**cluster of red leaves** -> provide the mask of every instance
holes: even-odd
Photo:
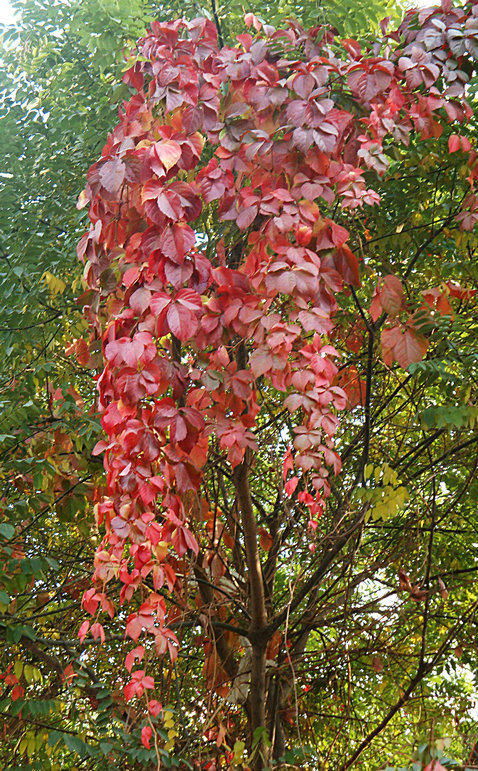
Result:
[[[418,32],[409,13],[382,55],[363,51],[354,40],[337,41],[324,27],[305,31],[297,24],[278,32],[247,15],[258,34],[239,34],[236,46],[219,49],[214,24],[203,19],[157,23],[139,43],[137,62],[123,77],[135,93],[120,110],[120,120],[91,170],[81,204],[89,203],[90,229],[79,244],[78,255],[85,262],[86,310],[103,341],[105,367],[98,380],[99,404],[107,439],[97,444],[96,453],[104,452],[108,497],[97,505],[97,522],[106,532],[96,557],[95,587],[84,594],[84,606],[91,614],[116,612],[105,590],[110,579],[122,582],[120,601],[128,603],[141,586],[142,606],[128,617],[126,633],[136,642],[143,633],[153,636],[158,653],[177,654],[161,590],[175,588],[177,560],[200,551],[183,500],[201,487],[210,441],[233,468],[258,449],[254,429],[259,412],[258,383],[284,394],[284,405],[296,419],[295,436],[283,464],[287,495],[292,495],[301,475],[307,491],[299,493],[313,524],[330,492],[329,474],[341,471],[334,445],[338,411],[361,399],[357,372],[337,380],[336,350],[323,338],[332,333],[338,293],[359,282],[359,262],[348,245],[349,231],[322,212],[335,201],[340,211],[379,203],[378,193],[366,186],[364,172],[386,173],[385,140],[407,144],[413,129],[424,139],[440,135],[444,118],[463,122],[471,112],[461,98],[467,77],[461,65],[477,49],[475,5],[452,11],[445,1],[441,9],[423,14]],[[415,330],[394,325],[383,333],[385,359],[405,365],[423,356],[426,345]],[[402,307],[403,292],[399,279],[387,275],[378,286],[371,317],[385,313],[395,317]],[[207,251],[202,216],[207,211],[229,226],[226,237]],[[152,687],[152,679],[138,669],[126,687],[128,699]],[[352,383],[349,396],[336,382]],[[90,630],[102,639],[101,623]]]
[[[15,674],[12,670],[13,665],[11,663],[4,672],[0,674],[0,680],[3,680],[6,687],[11,689],[10,694],[10,698],[13,702],[23,697],[24,693],[24,689],[20,682],[19,678]]]

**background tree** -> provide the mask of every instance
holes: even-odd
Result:
[[[361,215],[343,213],[342,223],[354,231],[354,250],[366,258],[361,288],[341,298],[335,344],[343,353],[339,377],[357,408],[341,423],[340,446],[346,469],[335,490],[338,497],[372,471],[374,489],[357,493],[378,511],[323,578],[322,591],[290,619],[289,643],[276,653],[280,732],[300,767],[307,767],[295,728],[300,727],[302,745],[310,745],[311,765],[344,763],[379,725],[405,689],[421,657],[424,626],[435,653],[447,654],[431,677],[423,678],[405,712],[398,711],[360,760],[374,769],[383,761],[410,757],[420,741],[451,733],[450,716],[467,715],[466,687],[435,676],[446,669],[465,677],[461,663],[474,668],[474,653],[463,625],[472,609],[474,473],[472,397],[468,385],[476,377],[473,322],[474,240],[452,217],[469,185],[466,155],[448,153],[449,130],[425,144],[415,138],[407,151],[389,146],[390,170],[379,185],[382,205]],[[101,470],[90,454],[99,428],[89,410],[95,401],[84,366],[99,367],[98,348],[75,344],[79,362],[63,353],[73,337],[82,338],[82,322],[68,285],[78,274],[71,255],[81,226],[72,207],[86,167],[98,154],[108,127],[114,124],[111,90],[115,53],[141,33],[148,13],[166,19],[166,10],[116,5],[102,16],[84,2],[76,10],[36,5],[25,6],[22,46],[4,50],[12,74],[4,89],[10,108],[2,123],[7,138],[2,207],[4,262],[4,434],[5,519],[2,525],[6,568],[1,596],[7,649],[4,669],[5,765],[27,766],[27,757],[39,767],[80,763],[109,768],[113,757],[138,765],[154,756],[138,740],[145,714],[125,704],[119,690],[127,677],[121,657],[123,622],[105,625],[107,641],[98,652],[93,636],[79,644],[72,626],[81,593],[90,582],[93,479]],[[218,671],[203,669],[203,657],[197,655],[198,632],[211,663],[208,639],[195,628],[199,611],[170,623],[181,638],[181,655],[172,672],[167,662],[154,664],[163,702],[173,708],[160,718],[174,735],[159,735],[164,763],[227,755],[224,740],[234,750],[237,763],[243,760],[241,707],[225,702]],[[430,341],[426,361],[410,366],[408,375],[366,353],[366,315],[378,277],[391,273],[405,277],[408,302],[420,306],[419,293],[426,289],[435,314],[423,318],[423,330]],[[271,449],[256,471],[255,496],[267,564],[278,481],[269,472],[284,448],[288,419],[270,388],[261,395],[269,414],[261,431]],[[306,530],[298,524],[286,533],[276,580],[285,601],[310,553]],[[232,509],[233,490],[219,463],[209,497],[224,512]],[[224,603],[215,598],[216,625],[230,623],[230,602],[241,603],[239,587],[223,589]],[[385,284],[375,305],[380,326],[382,309],[406,309],[393,284]],[[213,245],[222,234],[219,223],[210,218],[200,225]],[[360,406],[367,377],[373,384],[369,411]],[[15,150],[16,125],[27,114],[21,150]],[[211,690],[194,715],[188,707],[206,688]],[[100,732],[89,723],[92,704],[102,719]],[[209,584],[221,579],[220,570],[211,558]],[[416,270],[399,270],[405,250]],[[213,532],[210,547],[224,561]],[[117,692],[100,687],[116,680]],[[229,32],[219,9],[224,38]],[[71,102],[72,77],[78,102]],[[74,690],[64,687],[75,673]],[[318,540],[314,560],[324,553]],[[212,745],[204,750],[203,731]],[[24,76],[18,85],[18,61]],[[242,617],[235,609],[232,626]],[[204,716],[211,707],[215,722]],[[453,607],[445,596],[452,589]],[[60,693],[69,710],[61,709]]]

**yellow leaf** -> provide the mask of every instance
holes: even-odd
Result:
[[[19,679],[22,676],[24,665],[22,661],[16,661],[14,665],[14,672],[15,676]]]
[[[35,738],[35,749],[37,750],[41,748],[44,745],[45,741],[45,735],[42,733],[38,733]]]
[[[43,279],[51,294],[54,295],[61,294],[65,291],[66,287],[66,283],[60,278],[54,276],[50,271],[46,271],[43,275],[42,279]]]
[[[35,736],[32,732],[29,736],[27,744],[27,753],[30,758],[34,755],[36,748],[36,740]]]
[[[168,551],[168,543],[164,541],[159,541],[157,545],[154,547],[154,551],[158,560],[163,561],[167,555]]]
[[[233,763],[238,764],[242,763],[244,757],[245,743],[241,741],[236,741],[233,748],[234,757],[233,758]]]

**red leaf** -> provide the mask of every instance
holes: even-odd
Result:
[[[289,295],[293,293],[296,285],[296,277],[289,267],[286,263],[278,263],[280,264],[272,265],[265,279],[266,286],[269,291],[273,290],[280,293]]]
[[[162,705],[156,700],[151,700],[149,703],[148,708],[150,713],[153,717],[157,718],[162,711]]]
[[[391,328],[383,330],[381,335],[382,351],[382,356],[384,363],[390,366],[396,360],[404,370],[412,363],[421,361],[426,353],[428,346],[428,340],[420,334],[410,328],[397,325]]]
[[[155,316],[159,316],[172,302],[172,298],[164,292],[154,294],[151,300],[150,304],[151,310]]]
[[[458,298],[461,300],[469,300],[477,294],[477,289],[465,288],[458,284],[448,281],[447,286],[449,290],[452,297]]]
[[[250,364],[251,370],[255,378],[257,378],[269,371],[273,366],[273,360],[271,354],[265,349],[258,349],[252,352],[250,359]]]
[[[137,367],[139,360],[144,350],[144,346],[142,342],[135,337],[130,341],[123,344],[121,354],[122,352],[123,359],[127,365],[133,368]]]
[[[23,687],[19,684],[15,685],[10,694],[11,701],[15,701],[23,697],[24,693],[24,691]]]
[[[100,639],[102,645],[104,643],[105,639],[105,635],[103,626],[99,623],[98,622],[94,624],[93,624],[91,628],[91,633],[94,639]]]
[[[78,634],[81,643],[83,643],[86,636],[89,630],[90,624],[89,620],[85,620],[80,627]]]
[[[433,760],[422,770],[425,771],[447,771],[447,769],[437,760]]]
[[[199,312],[202,308],[202,303],[200,295],[195,291],[191,289],[182,289],[176,294],[175,301],[181,304],[185,308],[193,312]]]
[[[162,192],[164,188],[161,182],[154,179],[149,179],[145,184],[142,191],[142,201],[144,202],[148,200],[156,199]]]
[[[175,140],[163,140],[154,144],[154,149],[156,154],[167,171],[168,171],[178,162],[181,157],[181,147]]]
[[[284,408],[288,409],[291,413],[302,407],[304,404],[305,399],[304,395],[296,393],[292,393],[285,399],[284,404]]]
[[[144,726],[141,731],[141,741],[144,746],[146,749],[150,749],[150,743],[152,735],[152,730],[150,726]]]
[[[145,689],[154,689],[154,679],[150,676],[145,676],[144,670],[138,670],[133,673],[132,674],[130,682],[124,687],[124,691],[127,702],[136,695],[141,697]]]
[[[138,646],[130,651],[126,656],[125,662],[125,666],[130,673],[136,660],[140,661],[143,659],[145,651],[143,646]]]
[[[202,302],[199,294],[193,290],[189,289],[181,289],[173,299],[165,293],[158,293],[153,296],[150,303],[152,312],[162,320],[165,317],[161,315],[167,308],[166,315],[166,321],[170,331],[180,340],[185,340],[191,338],[197,330],[198,322],[198,315],[202,308]]]
[[[123,282],[127,288],[131,286],[137,281],[139,276],[139,272],[138,267],[134,266],[134,267],[130,268],[124,273],[123,278]]]
[[[285,492],[288,497],[292,496],[296,489],[299,481],[298,477],[294,476],[289,480],[286,483],[284,487]]]
[[[179,197],[174,192],[164,191],[159,194],[157,201],[157,205],[161,212],[167,217],[172,220],[178,219],[182,213],[182,206]]]
[[[194,232],[189,226],[184,223],[175,223],[172,225],[164,228],[159,240],[159,246],[163,254],[174,262],[181,264],[183,263],[186,255],[194,245],[195,241],[195,236]]]
[[[95,615],[100,599],[97,595],[95,589],[93,588],[88,590],[84,593],[82,601],[82,605],[85,610],[92,615]]]
[[[429,344],[426,338],[411,329],[407,328],[400,337],[394,348],[394,353],[400,366],[405,369],[412,363],[421,361],[425,355]]]
[[[294,100],[289,103],[287,110],[287,118],[290,123],[295,126],[300,126],[304,123],[309,111],[309,105],[308,101],[304,100]]]
[[[126,624],[126,634],[131,637],[135,641],[137,641],[143,629],[151,629],[154,625],[154,618],[151,610],[147,612],[145,611],[130,614]]]
[[[183,341],[192,337],[197,330],[198,322],[196,316],[187,309],[183,307],[178,303],[171,303],[167,312],[167,322],[170,330],[179,340]]]
[[[448,142],[448,148],[450,153],[453,153],[459,150],[460,150],[461,146],[460,137],[454,134],[449,137]]]
[[[379,283],[374,291],[372,301],[370,307],[370,314],[373,321],[377,321],[381,314],[382,310],[380,299]]]
[[[394,275],[388,275],[383,278],[383,285],[379,293],[379,297],[381,305],[384,311],[391,316],[395,316],[401,308],[403,300],[403,288],[400,279]]]
[[[356,286],[360,286],[359,267],[358,260],[348,246],[344,245],[329,254],[323,256],[322,261],[322,267],[332,268],[338,272],[343,278],[346,283]]]
[[[78,676],[76,672],[75,673],[71,663],[69,663],[63,670],[60,676],[61,676],[62,682],[66,682],[69,688],[74,678]]]

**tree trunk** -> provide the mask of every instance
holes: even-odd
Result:
[[[249,483],[250,454],[246,452],[244,460],[235,470],[234,479],[241,515],[244,537],[249,586],[249,602],[251,617],[249,636],[252,648],[251,677],[251,685],[249,697],[250,709],[250,739],[251,747],[255,746],[255,753],[252,767],[254,771],[262,771],[265,767],[266,757],[264,741],[265,725],[266,677],[267,615],[266,611],[264,585],[258,547],[257,525],[252,505]],[[262,729],[262,736],[258,729]]]

